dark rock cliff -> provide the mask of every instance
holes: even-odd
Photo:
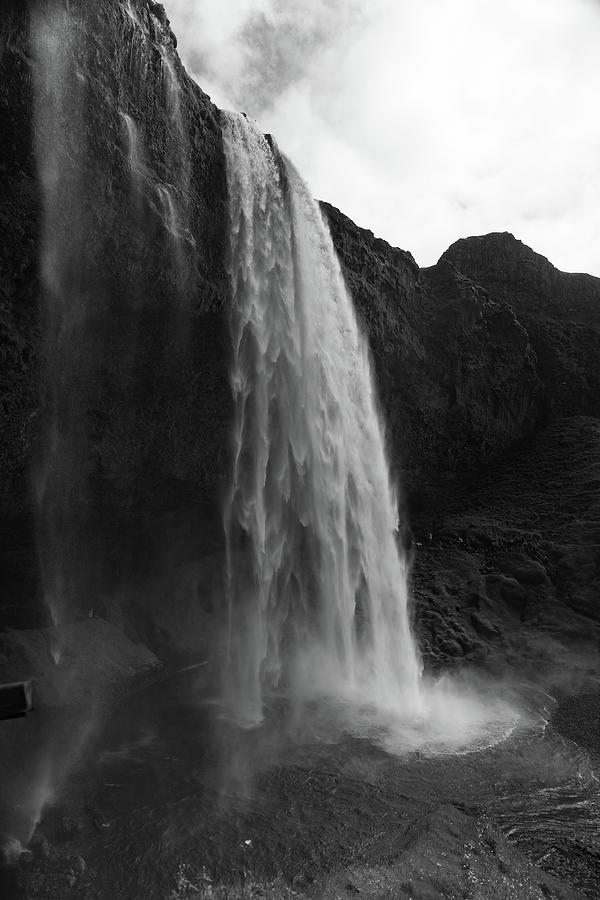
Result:
[[[600,354],[600,279],[586,274],[561,273],[546,259],[507,233],[495,233],[480,237],[474,237],[457,241],[444,254],[442,259],[479,283],[495,297],[509,304],[527,331],[537,359],[536,367],[543,385],[543,394],[539,410],[540,420],[549,421],[563,415],[581,414],[598,416],[600,409],[600,374],[595,363]]]
[[[347,279],[371,343],[385,420],[389,428],[392,457],[410,494],[432,486],[441,479],[454,476],[466,467],[481,465],[524,437],[539,418],[543,388],[537,368],[537,359],[528,334],[507,297],[494,294],[443,257],[436,266],[420,270],[410,255],[394,248],[360,228],[327,203],[323,205]]]
[[[182,68],[163,8],[150,0],[41,0],[25,2],[4,3],[0,34],[0,360],[1,625],[23,628],[44,621],[40,574],[69,594],[65,612],[76,617],[94,608],[161,650],[197,645],[199,629],[207,642],[220,575],[219,501],[227,475],[231,402],[228,384],[228,291],[226,273],[226,186],[218,110]],[[420,269],[410,254],[389,246],[327,204],[322,204],[345,274],[370,342],[393,463],[421,532],[432,527],[439,491],[459,493],[464,480],[564,415],[599,416],[600,280],[586,275],[566,275],[508,234],[458,240],[431,268]],[[431,593],[423,567],[415,569],[420,620],[428,647],[435,645],[435,624],[449,592],[458,592],[465,563],[462,556],[442,591]],[[47,61],[43,30],[47,15],[60,15],[68,30],[68,51]],[[463,644],[446,635],[449,655],[473,652],[487,625],[474,605]],[[40,68],[59,59],[64,101],[41,87]],[[45,169],[47,129],[62,136],[54,181]],[[67,260],[48,278],[47,266],[56,240],[71,248]],[[520,588],[490,581],[488,588],[517,607],[522,601]],[[495,552],[480,564],[482,574],[516,580],[513,570],[501,574]],[[68,558],[68,586],[55,562]],[[81,310],[65,324],[65,308]],[[69,400],[56,405],[59,388]]]
[[[162,6],[140,0],[95,4],[43,0],[3,5],[0,66],[1,314],[0,504],[2,509],[2,623],[16,626],[36,619],[44,608],[39,587],[39,565],[57,582],[56,557],[68,557],[70,607],[103,610],[112,597],[143,583],[140,605],[152,605],[149,591],[171,566],[189,563],[198,549],[193,525],[204,507],[215,508],[227,467],[229,416],[227,296],[225,269],[226,189],[218,110],[182,69]],[[46,31],[50,20],[60,30],[58,52],[54,52]],[[33,547],[36,528],[41,558]],[[140,160],[132,171],[133,149]]]

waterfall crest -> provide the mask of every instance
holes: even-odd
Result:
[[[420,665],[407,615],[407,565],[396,540],[397,506],[389,475],[368,354],[328,231],[317,204],[291,163],[241,115],[223,114],[229,197],[230,230],[229,267],[233,297],[231,328],[233,351],[231,382],[235,405],[232,476],[224,513],[227,554],[229,632],[226,689],[237,719],[250,724],[261,720],[264,692],[276,687],[311,695],[320,694],[355,699],[409,715],[419,708]]]

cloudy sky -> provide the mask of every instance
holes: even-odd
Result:
[[[564,270],[600,273],[600,0],[163,0],[189,71],[220,107],[243,110],[274,136],[305,177],[316,197],[332,202],[364,228],[413,253],[420,265],[432,265],[451,242],[462,236],[508,230]]]

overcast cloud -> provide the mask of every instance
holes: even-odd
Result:
[[[188,69],[219,106],[243,110],[273,135],[307,180],[315,196],[335,204],[360,225],[414,254],[420,265],[432,265],[451,242],[466,235],[508,230],[564,270],[600,272],[600,0],[320,0],[163,0]]]

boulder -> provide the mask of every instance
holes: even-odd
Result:
[[[501,572],[524,586],[535,586],[543,584],[548,584],[548,576],[546,570],[542,564],[535,560],[528,558],[525,554],[516,552],[509,552],[496,555],[496,565]]]

